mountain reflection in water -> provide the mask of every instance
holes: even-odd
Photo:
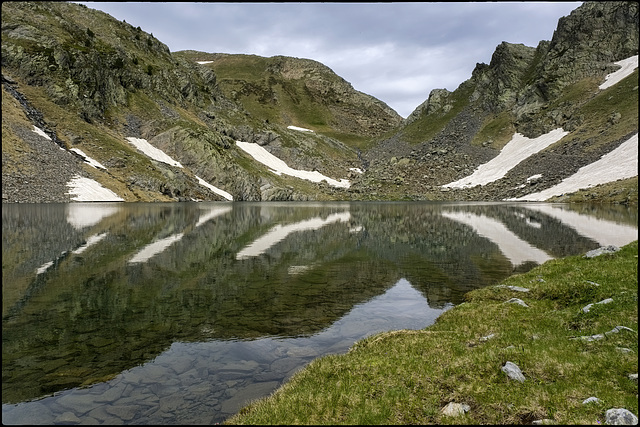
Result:
[[[637,239],[637,210],[627,208],[513,203],[328,203],[88,203],[3,206],[3,423],[69,423],[185,424],[221,422],[250,400],[268,395],[305,364],[321,355],[345,352],[355,341],[376,332],[398,329],[420,329],[432,324],[440,313],[461,302],[467,291],[499,282],[512,274],[526,271],[549,259],[579,254],[606,244],[621,246]]]

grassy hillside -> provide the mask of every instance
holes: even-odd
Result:
[[[309,129],[340,141],[353,148],[365,148],[377,137],[392,130],[402,122],[401,117],[384,103],[370,96],[357,91],[347,82],[321,63],[307,59],[278,56],[267,58],[255,55],[227,54],[215,54],[191,51],[176,53],[194,61],[211,62],[204,65],[214,70],[221,90],[225,96],[246,108],[254,122],[285,126],[296,126]]]

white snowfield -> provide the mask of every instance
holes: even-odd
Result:
[[[573,192],[586,188],[622,179],[638,176],[638,138],[637,134],[619,147],[592,164],[582,168],[575,174],[567,178],[557,185],[544,191],[509,200],[526,201],[544,201],[551,197]],[[484,185],[504,177],[508,171],[530,156],[558,141],[568,133],[559,128],[537,138],[529,139],[517,133],[513,137],[511,141],[504,147],[498,156],[477,168],[472,175],[442,186],[446,188],[469,188],[478,185]],[[638,54],[629,58],[616,62],[621,68],[607,76],[599,88],[605,89],[614,85],[633,73],[638,67]],[[528,180],[540,178],[540,173],[529,178]]]
[[[88,201],[104,202],[113,201],[125,201],[110,190],[103,187],[96,181],[88,178],[84,178],[76,176],[66,185],[71,189],[67,194],[73,195],[71,200],[83,202]],[[183,168],[181,164],[169,156],[161,150],[153,146],[144,139],[131,137],[125,138],[140,151],[144,154],[153,159],[167,164]],[[208,183],[202,179],[196,176],[197,179],[200,184],[220,195],[230,201],[234,199],[231,194]],[[81,155],[92,166],[98,168],[106,169],[103,165],[88,156],[78,148],[70,149]],[[45,137],[50,138],[44,132],[40,131]]]
[[[597,161],[580,169],[576,174],[567,178],[557,185],[544,191],[509,200],[526,201],[543,201],[551,197],[573,192],[601,184],[638,175],[638,136],[637,134],[620,146]],[[504,177],[508,171],[527,158],[563,138],[569,133],[559,128],[537,138],[529,139],[517,132],[496,158],[480,166],[469,176],[442,186],[444,188],[469,188],[478,185],[485,185]],[[330,185],[341,188],[350,188],[350,182],[345,179],[336,180],[325,176],[316,171],[297,170],[289,167],[285,162],[271,154],[258,144],[236,141],[237,146],[278,175],[283,174],[315,182],[325,181]],[[94,180],[76,175],[67,185],[73,201],[101,202],[124,201],[121,197],[104,187]],[[598,88],[605,89],[614,85],[634,72],[638,65],[638,55],[614,63],[621,68],[606,76],[605,80]],[[127,141],[144,154],[157,161],[183,168],[181,164],[143,139],[128,136]],[[210,184],[196,176],[200,184],[229,200],[233,200],[231,194]],[[91,166],[107,170],[103,165],[76,148],[71,149],[83,156]],[[48,140],[52,139],[41,129],[33,125],[33,131]],[[289,129],[313,133],[313,130],[288,125]],[[540,173],[529,178],[529,180],[540,178]],[[202,65],[213,61],[201,61]]]
[[[71,200],[81,202],[99,201],[106,202],[125,201],[112,191],[104,187],[97,181],[76,175],[67,184],[69,190],[66,194],[72,195]]]
[[[286,127],[289,129],[296,130],[306,132],[315,132],[312,130],[308,129],[291,125]]]
[[[638,66],[638,54],[629,58],[616,62],[615,64],[620,66],[621,68],[612,73],[608,74],[605,78],[605,82],[602,83],[599,87],[599,89],[605,89],[614,85],[622,80],[633,72]]]
[[[82,156],[89,165],[97,169],[98,168],[102,169],[107,170],[107,168],[99,162],[85,154],[83,151],[77,148],[71,148],[70,151],[72,151]]]
[[[197,176],[195,176],[200,184],[208,188],[217,194],[221,195],[221,196],[230,201],[234,200],[231,194],[212,185],[202,179],[196,175]]]
[[[317,171],[311,171],[299,170],[291,168],[282,160],[270,153],[263,147],[256,143],[252,143],[240,141],[236,141],[237,146],[259,162],[270,168],[272,172],[278,175],[283,174],[315,182],[325,181],[331,186],[343,188],[349,188],[350,183],[347,179],[336,180],[325,176]]]
[[[153,159],[170,165],[175,166],[182,168],[183,167],[180,163],[169,156],[161,150],[148,143],[145,139],[132,137],[125,138],[140,151],[149,157]]]
[[[51,141],[51,138],[41,129],[34,125],[33,124],[33,129],[32,131],[41,136]]]
[[[565,179],[558,184],[548,189],[521,197],[508,200],[521,201],[543,201],[555,196],[559,196],[568,193],[621,179],[630,178],[638,175],[638,133],[609,153],[605,154],[602,158],[595,162],[581,168],[573,175]]]
[[[480,185],[485,185],[502,178],[513,168],[518,164],[532,155],[555,143],[569,133],[560,128],[558,128],[536,138],[532,139],[526,137],[516,132],[511,140],[505,145],[499,154],[488,162],[480,166],[470,175],[457,181],[444,185],[445,188],[468,188]]]

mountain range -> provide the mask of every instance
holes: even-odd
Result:
[[[2,10],[2,202],[137,201],[404,200],[591,200],[596,193],[618,203],[637,204],[638,56],[638,2],[586,2],[560,20],[551,40],[534,47],[504,42],[497,46],[489,64],[478,63],[469,79],[452,92],[435,88],[406,120],[380,100],[358,91],[324,64],[309,59],[187,51],[171,52],[159,39],[130,24],[82,5],[62,2],[3,2]]]

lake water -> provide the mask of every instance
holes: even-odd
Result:
[[[312,360],[326,354],[345,353],[355,341],[377,332],[399,329],[420,329],[432,324],[442,312],[462,302],[465,292],[497,283],[512,274],[526,271],[550,259],[580,254],[604,245],[622,246],[637,239],[637,209],[536,203],[229,203],[97,203],[2,205],[3,318],[2,323],[2,420],[4,424],[206,424],[222,422],[251,400],[268,395]]]

